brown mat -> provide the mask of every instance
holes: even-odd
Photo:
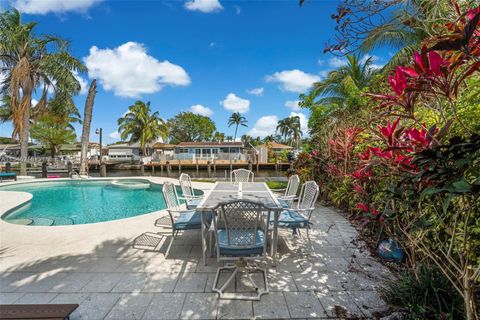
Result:
[[[68,319],[70,314],[78,307],[78,304],[25,304],[23,305],[19,304],[17,305],[0,305],[0,319],[60,319],[58,320]]]

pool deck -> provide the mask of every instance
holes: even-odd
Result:
[[[81,306],[73,313],[71,319],[246,319],[257,318],[270,319],[341,318],[350,317],[371,318],[378,312],[383,313],[388,307],[377,292],[384,280],[393,277],[388,269],[371,256],[363,243],[356,240],[357,233],[354,227],[336,210],[318,205],[312,217],[313,226],[308,240],[304,233],[295,240],[287,230],[280,232],[279,261],[277,267],[269,267],[269,287],[271,292],[258,302],[219,300],[211,290],[217,266],[215,259],[210,258],[206,267],[201,261],[200,232],[190,230],[176,238],[168,258],[163,257],[171,231],[153,226],[155,220],[167,214],[165,210],[121,220],[83,225],[47,227],[14,225],[0,219],[0,304],[19,303],[77,303]],[[0,191],[0,214],[30,199],[27,193]],[[142,177],[157,183],[178,180],[156,177]],[[207,190],[213,185],[209,183],[194,183],[195,188]],[[148,232],[164,235],[158,246],[155,238],[149,238]],[[139,241],[146,245],[145,240],[150,240],[151,250],[138,249]],[[241,279],[237,279],[235,290],[240,291],[245,288]]]

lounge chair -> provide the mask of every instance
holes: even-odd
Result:
[[[10,172],[3,172],[1,173],[0,174],[0,181],[7,180],[13,180],[17,181],[17,177],[16,173]]]

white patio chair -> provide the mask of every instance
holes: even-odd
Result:
[[[304,228],[308,230],[311,225],[310,219],[313,211],[314,211],[316,202],[319,194],[319,188],[315,181],[306,181],[302,186],[298,203],[292,208],[288,208],[282,212],[279,216],[278,223],[278,228],[289,228],[293,230],[293,234],[296,235],[297,233],[297,229],[301,229]],[[271,224],[273,223],[273,219],[271,219]]]
[[[283,196],[276,197],[279,201],[283,208],[287,208],[292,207],[294,201],[298,199],[297,193],[300,184],[300,180],[298,175],[293,175],[289,177],[289,178],[287,186],[285,189],[272,189],[273,192],[285,192]]]
[[[231,171],[230,178],[231,183],[248,182],[253,182],[254,180],[254,173],[251,171],[246,169],[240,168],[242,169],[238,169]]]
[[[181,204],[177,196],[175,185],[169,182],[165,182],[162,190],[165,200],[171,223],[172,231],[172,238],[165,254],[166,258],[168,255],[174,239],[178,235],[178,231],[195,230],[201,229],[201,214],[195,210],[183,209]],[[156,226],[164,226],[164,219],[160,218],[155,223]],[[211,223],[211,214],[205,213],[207,225]]]
[[[214,227],[216,238],[216,245],[217,261],[232,261],[234,262],[218,268],[214,282],[213,291],[218,293],[220,299],[248,300],[260,300],[261,296],[269,293],[266,268],[248,263],[248,261],[261,259],[265,260],[266,256],[267,245],[268,229],[265,225],[262,212],[267,212],[267,218],[270,218],[270,210],[264,207],[262,204],[248,201],[235,201],[232,202],[220,204],[215,211],[217,216],[213,220]],[[226,293],[225,290],[230,283],[235,280],[236,276],[238,272],[245,273],[253,286],[255,295],[231,293]],[[251,274],[260,272],[263,276],[264,285],[263,288],[259,288],[256,282],[252,279]],[[219,279],[220,273],[224,270],[232,270],[231,274],[224,284],[219,287]]]
[[[199,204],[203,198],[203,196],[199,196],[195,195],[190,176],[186,173],[182,173],[179,178],[179,182],[181,187],[182,192],[182,196],[178,196],[178,198],[185,200],[186,205],[187,209],[195,209]]]

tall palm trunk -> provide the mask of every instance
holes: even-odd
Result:
[[[96,79],[94,79],[91,84],[89,89],[88,94],[85,105],[83,124],[81,142],[81,147],[80,174],[86,175],[88,170],[88,160],[87,155],[89,142],[90,130],[91,123],[93,110],[94,100],[96,92]],[[100,158],[102,151],[100,148]]]

